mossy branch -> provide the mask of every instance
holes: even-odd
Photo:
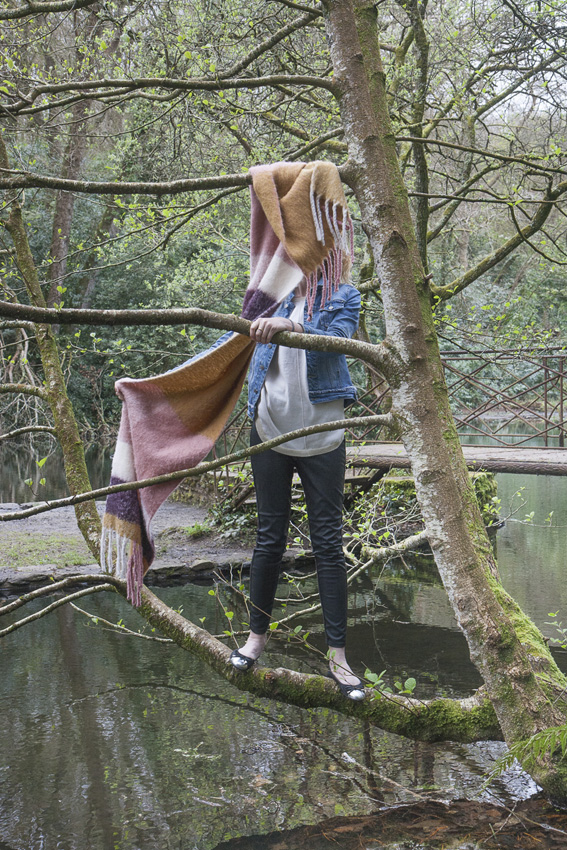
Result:
[[[0,394],[18,394],[35,396],[44,400],[47,400],[47,392],[43,387],[26,384],[17,383],[11,384],[0,384]]]
[[[145,621],[183,649],[196,656],[213,670],[240,690],[263,698],[272,699],[303,708],[330,708],[344,715],[367,721],[377,727],[412,739],[431,742],[446,741],[469,743],[481,740],[502,740],[502,735],[494,711],[487,697],[479,692],[471,697],[459,700],[446,699],[420,700],[396,694],[377,694],[358,704],[346,699],[339,693],[335,684],[325,676],[299,673],[285,668],[268,668],[257,665],[247,673],[236,671],[229,663],[230,649],[204,629],[197,626],[169,607],[145,586],[142,591],[142,605],[137,611]],[[79,598],[105,590],[115,590],[126,599],[126,584],[114,577],[93,574],[70,577],[26,594],[0,608],[0,614],[9,613],[31,601],[85,583],[93,585],[58,599],[40,611],[21,620],[0,632],[0,637],[37,620],[60,607]]]
[[[273,669],[257,666],[247,673],[236,671],[229,663],[230,649],[203,629],[198,627],[171,609],[144,586],[142,593],[142,603],[139,613],[146,621],[180,646],[198,657],[217,673],[240,690],[262,697],[305,708],[325,707],[370,723],[384,730],[422,741],[456,741],[464,743],[488,739],[501,741],[502,735],[489,699],[479,695],[463,700],[439,699],[423,701],[398,695],[382,695],[356,703],[342,697],[333,682],[321,675],[302,674],[283,668]]]

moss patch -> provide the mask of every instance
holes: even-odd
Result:
[[[57,567],[86,565],[93,563],[93,557],[82,538],[73,535],[55,534],[32,534],[25,532],[13,532],[5,539],[0,538],[0,567],[15,569],[31,566],[52,564]]]

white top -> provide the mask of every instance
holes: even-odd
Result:
[[[266,441],[293,430],[344,418],[344,398],[312,405],[309,399],[307,376],[306,351],[299,349],[294,349],[283,346],[277,346],[266,375],[258,403],[255,424],[261,440]],[[340,446],[344,438],[344,430],[340,429],[301,437],[275,447],[273,451],[294,456],[312,456],[332,451]],[[305,297],[297,295],[294,299],[294,310],[289,318],[296,323],[303,323]]]

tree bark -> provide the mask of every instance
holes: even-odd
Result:
[[[59,293],[57,286],[65,287],[65,277],[67,269],[67,257],[68,253],[75,198],[73,193],[60,190],[56,194],[52,230],[51,245],[49,258],[50,262],[47,277],[49,284],[49,289],[46,300],[47,306],[51,307],[63,299],[63,295]],[[61,178],[74,180],[78,178],[86,150],[85,125],[83,119],[88,110],[88,101],[75,104],[71,112],[75,126],[69,137],[64,151],[61,172]]]
[[[364,229],[372,247],[380,279],[389,347],[397,364],[387,374],[392,390],[393,408],[412,467],[418,499],[435,559],[458,622],[467,639],[471,656],[483,678],[507,743],[513,743],[564,720],[565,703],[552,703],[553,682],[559,695],[566,681],[555,665],[540,634],[504,592],[498,580],[497,569],[477,505],[450,410],[430,304],[430,293],[421,262],[406,191],[400,172],[388,112],[384,78],[379,52],[375,3],[364,0],[324,0],[325,18],[349,157],[346,179],[359,201]],[[531,774],[548,793],[567,800],[567,777],[561,764],[542,757]],[[535,674],[530,656],[535,656],[545,674]]]
[[[62,449],[66,479],[72,495],[91,489],[82,442],[70,400],[68,396],[57,343],[50,326],[37,323],[35,327],[35,334],[40,353],[45,379],[44,395],[52,412],[55,430]],[[16,199],[12,197],[9,218],[6,225],[14,244],[17,262],[31,303],[39,307],[45,307],[45,299],[40,286],[37,270],[30,248],[20,206]],[[93,501],[75,505],[75,511],[78,525],[92,553],[98,561],[101,523]],[[7,152],[3,141],[0,137],[0,167],[9,168]]]

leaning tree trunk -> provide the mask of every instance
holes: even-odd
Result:
[[[540,634],[501,588],[491,548],[481,518],[451,414],[432,315],[429,289],[421,261],[388,113],[384,77],[380,57],[375,4],[369,0],[324,0],[326,25],[349,158],[346,180],[352,186],[360,206],[364,229],[372,248],[380,278],[391,361],[387,376],[391,386],[393,409],[412,467],[417,494],[435,560],[459,624],[466,637],[472,659],[481,673],[507,742],[511,744],[565,721],[565,702],[553,703],[566,684],[551,657]],[[537,782],[555,797],[567,799],[567,772],[561,762],[543,757],[531,772]],[[540,675],[535,674],[530,655],[537,658]]]
[[[50,325],[35,324],[35,333],[45,377],[45,396],[52,412],[56,435],[61,446],[67,484],[72,495],[91,490],[83,447],[71,402],[68,396],[58,346]],[[26,230],[19,204],[14,196],[11,201],[9,218],[5,224],[13,240],[18,267],[24,281],[30,302],[34,306],[45,307],[46,303],[40,284],[36,266],[30,248]],[[75,505],[75,509],[78,525],[94,558],[98,563],[101,525],[95,503],[93,501]],[[9,165],[7,152],[3,141],[0,136],[0,167],[8,169]]]

